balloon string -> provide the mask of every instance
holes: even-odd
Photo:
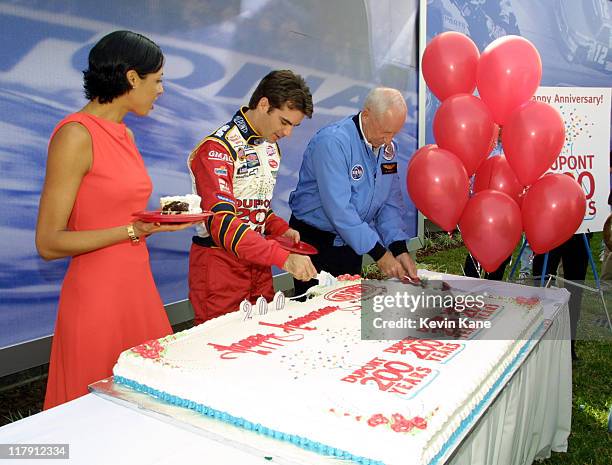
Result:
[[[482,271],[483,271],[481,266],[479,262],[476,261],[469,250],[468,249],[468,254],[473,265],[477,272],[479,277],[483,279]],[[457,229],[461,234],[461,230],[459,226],[460,225],[457,225]],[[463,275],[466,276],[465,271],[465,270],[462,266]]]

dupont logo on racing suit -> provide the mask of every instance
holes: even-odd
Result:
[[[236,204],[238,217],[246,223],[250,223],[256,226],[252,229],[263,233],[266,215],[270,207],[270,200],[255,199],[251,198],[252,199],[238,199]]]

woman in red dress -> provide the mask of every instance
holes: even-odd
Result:
[[[144,36],[128,31],[116,31],[102,38],[89,53],[89,67],[84,73],[85,94],[90,101],[79,112],[69,115],[56,126],[49,144],[45,182],[41,196],[35,242],[39,253],[45,260],[72,257],[60,295],[44,409],[50,408],[86,394],[88,384],[111,375],[113,366],[122,350],[172,332],[151,272],[145,237],[151,233],[184,229],[191,224],[163,225],[132,220],[132,212],[144,210],[152,190],[152,184],[134,140],[134,134],[122,122],[128,111],[144,117],[152,110],[154,101],[163,93],[162,79],[164,56],[157,45]]]

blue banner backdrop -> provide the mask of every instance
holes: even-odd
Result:
[[[226,0],[163,2],[150,0],[110,1],[76,0],[17,0],[0,2],[0,200],[4,212],[0,220],[0,348],[52,334],[59,289],[68,261],[43,262],[35,252],[34,237],[38,202],[44,176],[48,138],[55,124],[64,116],[83,107],[82,74],[90,47],[102,36],[115,29],[132,29],[154,39],[166,53],[165,93],[148,119],[128,118],[125,122],[132,128],[155,186],[149,207],[156,208],[160,196],[190,192],[190,182],[186,167],[186,155],[203,136],[229,119],[238,106],[246,103],[256,83],[271,69],[290,68],[305,76],[314,94],[315,116],[296,130],[290,140],[282,140],[283,160],[273,203],[276,212],[288,219],[287,197],[296,184],[303,148],[317,128],[358,110],[370,87],[379,84],[401,88],[409,104],[409,119],[398,139],[404,175],[408,157],[416,150],[418,68],[416,26],[418,1],[291,0]],[[149,240],[154,276],[166,304],[187,298],[187,260],[191,232],[156,235]],[[417,213],[411,203],[407,213],[413,220],[415,236],[417,229]]]

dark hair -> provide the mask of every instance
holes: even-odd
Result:
[[[271,109],[280,108],[284,105],[293,110],[298,110],[305,114],[308,118],[312,118],[313,108],[312,97],[308,86],[303,78],[289,70],[277,70],[269,73],[262,79],[253,93],[249,102],[249,109],[255,109],[261,98],[266,97],[270,103]]]
[[[122,95],[131,90],[131,86],[127,79],[126,74],[129,70],[135,70],[142,79],[148,74],[159,71],[164,64],[164,56],[159,46],[143,35],[129,31],[115,31],[101,38],[96,45],[90,51],[88,59],[88,69],[83,71],[85,95],[88,100],[98,99],[99,103],[110,103],[113,99]]]

